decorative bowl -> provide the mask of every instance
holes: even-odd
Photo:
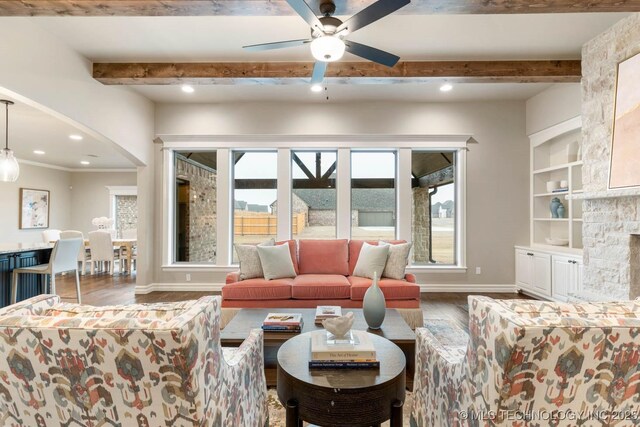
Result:
[[[569,243],[569,239],[555,238],[546,237],[545,240],[547,244],[555,246],[567,246]]]

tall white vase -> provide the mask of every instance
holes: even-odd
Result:
[[[385,317],[386,309],[386,304],[383,292],[381,290],[378,283],[378,276],[375,271],[372,284],[366,292],[363,301],[363,314],[370,329],[380,329]]]

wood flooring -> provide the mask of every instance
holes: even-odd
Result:
[[[117,273],[112,276],[105,273],[81,276],[82,303],[97,306],[142,303],[179,301],[195,299],[212,294],[209,292],[154,292],[144,295],[134,295],[135,275],[121,275]],[[444,319],[453,321],[468,332],[468,311],[467,298],[472,293],[440,293],[423,293],[421,297],[421,306],[425,321],[432,319]],[[76,302],[75,282],[73,276],[67,275],[57,277],[57,292],[65,302]],[[487,293],[481,294],[497,299],[529,299],[526,295],[515,293]]]

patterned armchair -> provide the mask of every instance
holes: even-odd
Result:
[[[520,300],[495,300],[485,297],[469,297],[470,318],[469,323],[470,335],[467,348],[446,346],[427,329],[417,329],[416,368],[411,426],[427,427],[468,426],[623,426],[640,425],[640,301],[570,304]]]
[[[58,426],[129,426],[144,427],[242,426],[253,427],[266,425],[268,416],[263,361],[262,331],[255,329],[240,348],[222,350],[219,340],[220,297],[204,297],[199,300],[176,303],[97,307],[61,303],[58,296],[42,295],[0,310],[0,425],[41,427]]]

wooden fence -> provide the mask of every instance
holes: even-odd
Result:
[[[243,236],[246,235],[276,235],[277,223],[277,218],[275,215],[255,213],[250,214],[240,213],[234,214],[234,234]],[[306,226],[306,214],[305,212],[292,215],[292,234],[298,234],[303,231]]]

